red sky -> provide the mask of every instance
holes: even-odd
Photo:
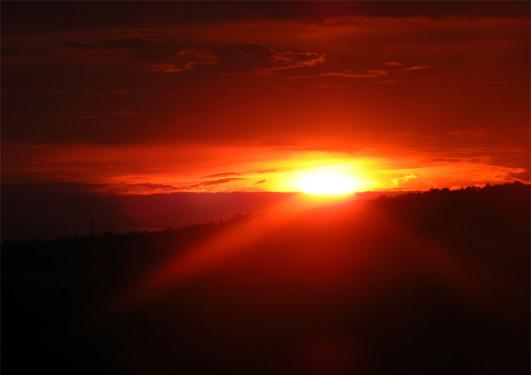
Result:
[[[121,193],[142,193],[180,191],[290,191],[292,176],[301,169],[340,164],[364,180],[363,189],[422,189],[529,180],[529,8],[526,2],[416,3],[200,3],[26,3],[2,3],[2,172],[4,182],[61,182],[85,184],[92,189]]]

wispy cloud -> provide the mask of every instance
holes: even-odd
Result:
[[[402,67],[403,65],[402,63],[394,61],[388,61],[390,62],[385,62],[383,65],[396,68],[398,67]]]
[[[237,172],[220,172],[222,173],[217,173],[205,176],[202,178],[214,178],[227,177],[240,176],[241,174]]]
[[[396,177],[391,180],[392,185],[396,187],[411,180],[413,180],[417,178],[417,175],[413,174],[409,174],[401,177]]]
[[[424,71],[434,69],[434,65],[411,65],[413,66],[406,67],[400,70],[403,72],[409,72]]]
[[[96,185],[95,190],[101,192],[113,194],[146,194],[167,193],[177,191],[178,189],[176,186],[165,184],[145,183],[127,184]]]
[[[318,52],[297,52],[289,50],[283,51],[276,50],[271,48],[270,50],[271,56],[270,61],[273,65],[262,70],[262,71],[269,72],[281,71],[295,69],[309,67],[314,67],[325,62],[326,55]]]
[[[218,64],[219,60],[216,55],[209,51],[200,49],[181,49],[176,54],[178,62],[169,62],[153,64],[151,66],[151,70],[155,72],[168,73],[180,73],[192,70],[193,69],[200,65],[209,65]]]
[[[188,190],[197,189],[203,187],[215,186],[243,180],[245,180],[245,178],[235,177],[229,177],[225,178],[221,178],[212,180],[203,181],[198,183],[187,185],[177,187],[177,190]]]
[[[318,76],[325,77],[334,77],[351,78],[362,79],[371,78],[386,77],[389,75],[388,71],[381,69],[373,69],[360,72],[351,71],[333,72],[322,73]]]

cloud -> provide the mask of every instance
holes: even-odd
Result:
[[[105,185],[97,186],[96,191],[107,193],[116,194],[146,194],[165,193],[177,191],[178,189],[176,186],[164,184],[146,183],[139,183],[135,184],[119,184]]]
[[[403,72],[409,72],[424,71],[433,69],[435,67],[432,65],[411,65],[413,66],[406,67],[400,70]]]
[[[246,178],[234,177],[228,177],[226,178],[222,178],[211,180],[203,181],[199,183],[181,186],[178,187],[177,190],[190,190],[199,188],[204,187],[220,185],[228,183],[237,181],[246,180]]]
[[[155,72],[168,73],[179,73],[189,71],[200,65],[207,65],[218,64],[219,62],[218,58],[213,53],[206,50],[196,49],[181,49],[176,54],[177,58],[181,62],[173,63],[163,63],[151,65],[151,70]]]
[[[94,58],[100,61],[105,61],[112,63],[117,56],[122,55],[128,56],[141,62],[148,63],[151,71],[164,73],[179,73],[191,70],[195,68],[199,65],[210,64],[217,64],[219,59],[210,51],[206,49],[194,48],[183,48],[173,41],[142,38],[125,38],[123,39],[115,39],[103,40],[90,43],[83,43],[73,42],[63,43],[63,47],[76,51],[84,56]]]
[[[363,79],[372,78],[385,77],[389,75],[388,71],[381,69],[370,69],[372,70],[367,70],[363,72],[346,71],[340,72],[332,72],[322,73],[318,76],[325,77],[335,77],[350,78]]]
[[[409,174],[402,177],[396,177],[391,180],[392,185],[396,187],[404,183],[417,178],[418,177],[414,174]]]
[[[523,181],[527,183],[531,183],[531,176],[529,171],[521,171],[517,172],[512,172],[507,174],[506,179],[507,181],[511,181],[518,180]]]
[[[338,77],[342,78],[363,79],[367,79],[383,77],[387,77],[391,75],[391,73],[395,75],[397,74],[396,69],[400,68],[399,72],[412,72],[429,70],[435,67],[432,65],[414,65],[406,67],[403,67],[403,64],[399,62],[385,62],[383,65],[394,69],[390,72],[389,70],[385,69],[376,68],[358,72],[350,70],[342,71],[336,71],[320,73],[319,76],[322,77]],[[387,83],[395,83],[401,80],[391,79],[383,82]]]
[[[266,73],[280,72],[294,69],[315,67],[325,62],[326,55],[320,52],[299,50],[281,49],[259,43],[250,43],[221,45],[209,48],[189,47],[183,47],[171,37],[165,40],[142,38],[131,38],[103,40],[90,43],[63,43],[63,47],[81,54],[84,59],[90,58],[111,63],[118,55],[127,56],[141,62],[148,63],[149,69],[154,72],[171,74],[187,72],[201,65],[219,65],[221,71],[231,72]]]
[[[297,52],[289,50],[281,51],[270,48],[272,49],[269,50],[271,54],[270,61],[274,66],[266,68],[262,71],[271,72],[295,69],[309,67],[314,67],[325,62],[325,54],[317,52]]]
[[[232,177],[228,177],[226,178],[222,178],[213,180],[205,181],[195,185],[193,186],[207,186],[218,185],[236,181],[240,181],[245,179],[246,178]]]
[[[116,194],[151,194],[166,193],[186,191],[196,191],[203,187],[215,186],[237,181],[245,180],[245,178],[221,178],[219,179],[203,181],[195,184],[185,185],[179,185],[160,183],[130,183],[108,184],[93,184],[92,190],[100,192]]]
[[[402,63],[394,61],[388,61],[390,62],[385,62],[383,65],[391,67],[401,67],[403,66]]]
[[[326,58],[324,53],[313,51],[286,49],[277,48],[269,45],[258,43],[245,43],[241,44],[220,46],[214,50],[219,58],[219,69],[227,73],[234,73],[258,77],[276,75],[287,71],[305,68],[312,68],[324,63]]]
[[[241,175],[240,173],[236,172],[221,172],[223,173],[218,173],[205,176],[203,177],[206,178],[211,178],[228,177],[237,176]]]
[[[192,142],[275,143],[288,147],[326,142],[329,149],[356,147],[360,144],[381,143],[422,147],[433,143],[443,150],[460,141],[458,133],[450,136],[444,131],[479,125],[488,130],[491,143],[523,147],[528,130],[528,103],[526,97],[527,59],[522,59],[528,49],[528,17],[434,17],[414,16],[397,18],[356,16],[333,22],[308,21],[302,9],[299,16],[280,20],[267,17],[249,21],[236,17],[225,22],[213,22],[209,15],[199,23],[178,21],[168,14],[168,22],[149,25],[143,22],[122,24],[109,18],[114,27],[102,27],[99,16],[81,25],[73,24],[56,33],[46,33],[35,27],[14,30],[14,23],[3,38],[9,56],[3,60],[5,107],[3,140],[33,143],[129,144],[149,142],[172,143]],[[11,96],[32,87],[64,88],[71,93],[65,97],[41,91],[28,95]],[[503,90],[485,90],[485,77],[493,81],[502,80],[508,84]],[[113,108],[139,112],[135,118],[107,113]],[[208,170],[206,174],[228,168],[241,171],[227,163]],[[399,130],[411,134],[394,140],[391,135]],[[408,83],[406,96],[401,91],[396,83]],[[345,90],[318,90],[314,87],[349,88]],[[201,64],[213,56],[218,64]],[[182,169],[189,165],[186,161],[174,164]],[[77,114],[78,120],[79,126],[72,126],[72,120]],[[425,70],[431,65],[445,69]],[[196,155],[198,161],[210,156]],[[87,88],[95,91],[87,96]]]
[[[155,64],[151,65],[151,70],[155,72],[166,73],[177,73],[189,70],[193,68],[193,66],[191,65],[186,64],[182,67],[178,67],[173,64],[167,63],[162,63],[158,64]]]

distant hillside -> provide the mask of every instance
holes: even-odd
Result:
[[[287,194],[277,193],[175,193],[144,195],[123,195],[96,193],[92,192],[85,185],[67,184],[37,183],[39,184],[2,184],[1,204],[2,220],[2,239],[9,240],[53,239],[60,236],[87,235],[91,234],[91,224],[93,220],[96,233],[110,232],[128,232],[132,230],[157,230],[170,226],[177,227],[227,219],[236,214],[246,214],[258,212],[285,198]]]
[[[29,184],[17,184],[3,183],[2,187],[1,222],[1,239],[14,241],[38,239],[49,240],[59,237],[90,235],[93,229],[97,235],[105,232],[124,233],[132,231],[155,231],[170,227],[179,227],[230,219],[233,215],[248,215],[264,211],[296,194],[293,193],[177,193],[146,195],[123,195],[94,193],[89,191],[86,186],[73,184],[53,184],[49,183]],[[352,199],[364,201],[384,196],[393,197],[412,193],[388,191],[389,192],[362,192],[355,195]]]
[[[2,248],[2,369],[7,373],[52,372],[56,374],[174,374],[222,373],[233,374],[525,374],[529,373],[529,234],[530,186],[519,184],[453,190],[439,190],[313,207],[303,212],[279,216],[260,214],[235,217],[229,221],[159,231],[63,238],[51,241],[4,242]]]

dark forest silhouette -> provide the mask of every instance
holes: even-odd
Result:
[[[529,374],[529,231],[530,187],[517,183],[452,191],[445,189],[316,208],[252,244],[250,249],[204,272],[169,286],[165,292],[119,310],[106,310],[106,305],[151,271],[198,243],[251,220],[241,215],[229,221],[159,231],[62,238],[52,241],[3,242],[2,247],[2,366],[5,374],[47,373],[58,374],[199,374]]]

